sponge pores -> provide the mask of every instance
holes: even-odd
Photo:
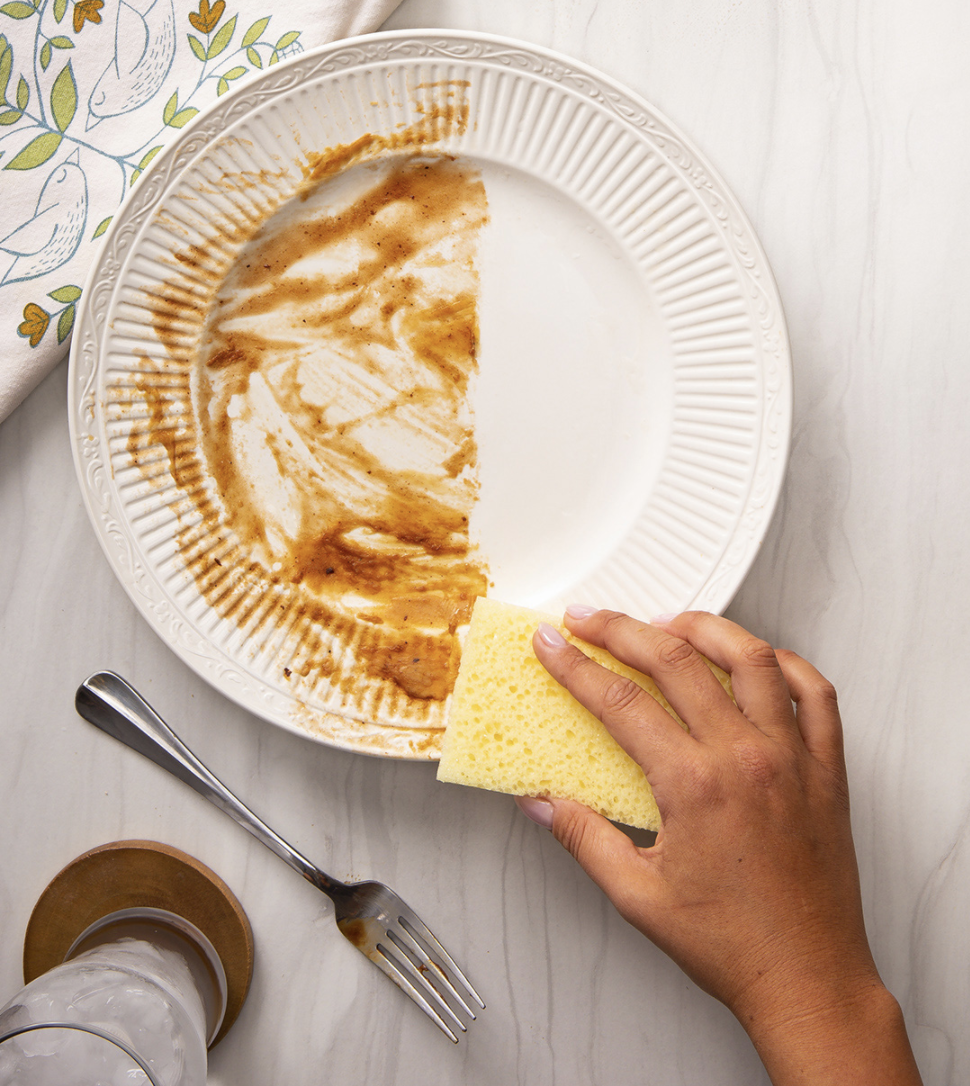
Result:
[[[524,796],[547,796],[577,800],[614,821],[650,830],[660,829],[660,815],[649,784],[640,766],[619,746],[602,723],[556,682],[535,657],[531,638],[541,620],[557,627],[584,652],[609,670],[632,679],[654,698],[683,725],[651,678],[616,660],[610,653],[570,636],[554,617],[480,597],[476,602],[463,650],[442,747],[437,780]],[[730,695],[730,677],[714,665],[710,666]]]

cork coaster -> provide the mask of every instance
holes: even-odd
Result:
[[[52,880],[35,905],[26,930],[24,950],[24,976],[27,983],[61,963],[77,937],[91,924],[114,911],[138,907],[159,908],[176,914],[195,925],[211,941],[222,962],[228,986],[226,1014],[213,1046],[221,1040],[238,1016],[247,995],[252,976],[254,952],[252,930],[242,906],[224,882],[201,862],[170,846],[145,840],[126,840],[100,846],[73,860]]]

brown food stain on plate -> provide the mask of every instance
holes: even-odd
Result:
[[[177,487],[177,550],[196,587],[229,632],[255,652],[306,707],[309,731],[321,713],[412,730],[410,754],[433,757],[460,656],[460,636],[475,598],[487,590],[487,567],[469,538],[469,520],[478,492],[477,451],[468,389],[478,367],[478,238],[488,214],[482,179],[473,165],[427,149],[469,122],[462,88],[449,88],[456,100],[421,108],[421,120],[391,136],[367,135],[351,144],[308,156],[302,184],[268,219],[217,224],[215,243],[188,245],[175,255],[177,273],[152,301],[151,317],[166,357],[143,360],[132,389],[114,392],[114,411],[135,417],[127,439],[128,454],[145,480]]]

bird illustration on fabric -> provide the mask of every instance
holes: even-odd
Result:
[[[78,249],[87,217],[88,195],[86,176],[79,164],[79,153],[76,149],[69,158],[54,168],[45,181],[39,195],[33,216],[0,240],[0,269],[6,258],[12,258],[0,281],[0,286],[34,278],[58,268],[69,260]]]
[[[104,119],[127,113],[148,102],[158,91],[172,66],[176,48],[174,0],[119,0],[114,55],[92,90],[89,101],[89,115],[86,127],[89,131]]]

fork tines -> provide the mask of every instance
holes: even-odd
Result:
[[[452,958],[426,926],[412,913],[400,915],[386,927],[387,942],[378,942],[372,960],[411,997],[453,1042],[460,1040],[452,1027],[467,1033],[467,1028],[459,1013],[474,1021],[477,1015],[454,982],[458,980],[471,1000],[482,1010],[486,1005]]]

